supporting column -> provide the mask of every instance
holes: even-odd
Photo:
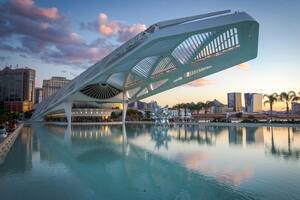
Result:
[[[63,104],[63,106],[64,110],[67,118],[68,126],[71,126],[72,118],[72,102],[70,101],[66,102]]]
[[[126,101],[125,96],[125,94],[123,94],[123,106],[122,119],[122,123],[124,127],[126,120],[126,116],[128,104]]]

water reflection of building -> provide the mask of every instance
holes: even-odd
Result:
[[[268,141],[267,141],[265,146],[267,151],[266,152],[267,155],[272,155],[273,157],[286,159],[287,161],[288,159],[295,160],[299,160],[300,158],[300,137],[297,133],[297,132],[294,133],[292,128],[288,127],[283,128],[281,127],[267,127],[267,132],[269,136]]]
[[[169,129],[169,135],[174,138],[183,142],[196,141],[200,144],[214,145],[216,144],[217,136],[221,133],[224,128],[224,127],[203,126],[188,125],[179,125]]]
[[[73,125],[71,128],[70,138],[72,142],[85,141],[83,140],[89,141],[98,140],[102,137],[114,137],[119,138],[121,134],[122,131],[121,126],[117,126],[97,125]],[[63,125],[46,125],[47,129],[49,129],[51,134],[55,134],[61,137],[65,137],[65,134],[69,134],[67,132],[67,126]]]
[[[235,144],[242,145],[243,143],[243,131],[242,127],[232,126],[230,127],[228,127],[228,132],[229,144]]]
[[[264,144],[264,140],[263,129],[262,127],[245,127],[246,133],[246,143],[249,144]]]
[[[7,156],[4,163],[2,164],[0,169],[5,168],[9,169],[9,171],[22,172],[29,170],[32,168],[32,151],[33,147],[32,136],[32,130],[30,127],[24,126],[21,131],[20,135],[19,135]],[[0,174],[1,172],[3,170],[0,170]]]
[[[108,126],[104,125],[106,126],[73,126],[72,129],[72,139],[81,139],[94,140],[104,136],[111,136],[112,134],[111,130]]]

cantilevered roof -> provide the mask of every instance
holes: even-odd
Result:
[[[175,87],[223,70],[241,63],[254,59],[257,55],[259,24],[250,16],[244,12],[231,12],[227,10],[189,17],[159,22],[151,26],[146,30],[135,36],[71,81],[66,87],[60,90],[54,95],[39,104],[32,118],[34,120],[39,120],[50,112],[60,109],[63,103],[79,101],[88,102],[122,102],[124,96],[128,102],[130,102],[145,98]]]

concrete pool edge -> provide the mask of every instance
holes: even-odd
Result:
[[[15,141],[19,135],[22,129],[24,124],[22,122],[19,127],[12,133],[6,138],[5,139],[0,145],[0,165],[4,162],[7,155],[13,145]]]

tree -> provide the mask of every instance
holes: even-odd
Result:
[[[188,102],[187,107],[191,112],[192,113],[195,111],[197,111],[197,107],[195,103],[193,101],[192,103],[189,103]]]
[[[269,104],[270,108],[270,112],[271,120],[272,121],[273,110],[273,106],[278,100],[278,94],[276,93],[274,93],[270,95],[265,94],[264,97],[265,98],[267,99],[264,101],[264,105]]]
[[[178,111],[178,116],[180,113],[180,109],[184,109],[184,118],[186,116],[187,112],[187,108],[188,104],[186,103],[179,103],[181,104],[176,104],[173,108],[177,109]]]
[[[197,114],[199,115],[200,110],[203,109],[204,105],[204,103],[202,102],[198,102],[196,105]]]
[[[203,103],[203,107],[205,111],[205,114],[207,114],[209,109],[212,107],[213,103],[212,101],[205,101],[207,102]]]
[[[208,110],[212,107],[213,103],[212,101],[205,101],[207,102],[203,103],[203,107],[205,112],[205,120],[206,122]]]
[[[281,93],[279,97],[279,99],[281,102],[285,102],[286,106],[286,113],[289,114],[289,106],[293,100],[294,101],[299,100],[299,97],[297,97],[295,92],[293,91],[289,91],[288,93],[284,92]]]

